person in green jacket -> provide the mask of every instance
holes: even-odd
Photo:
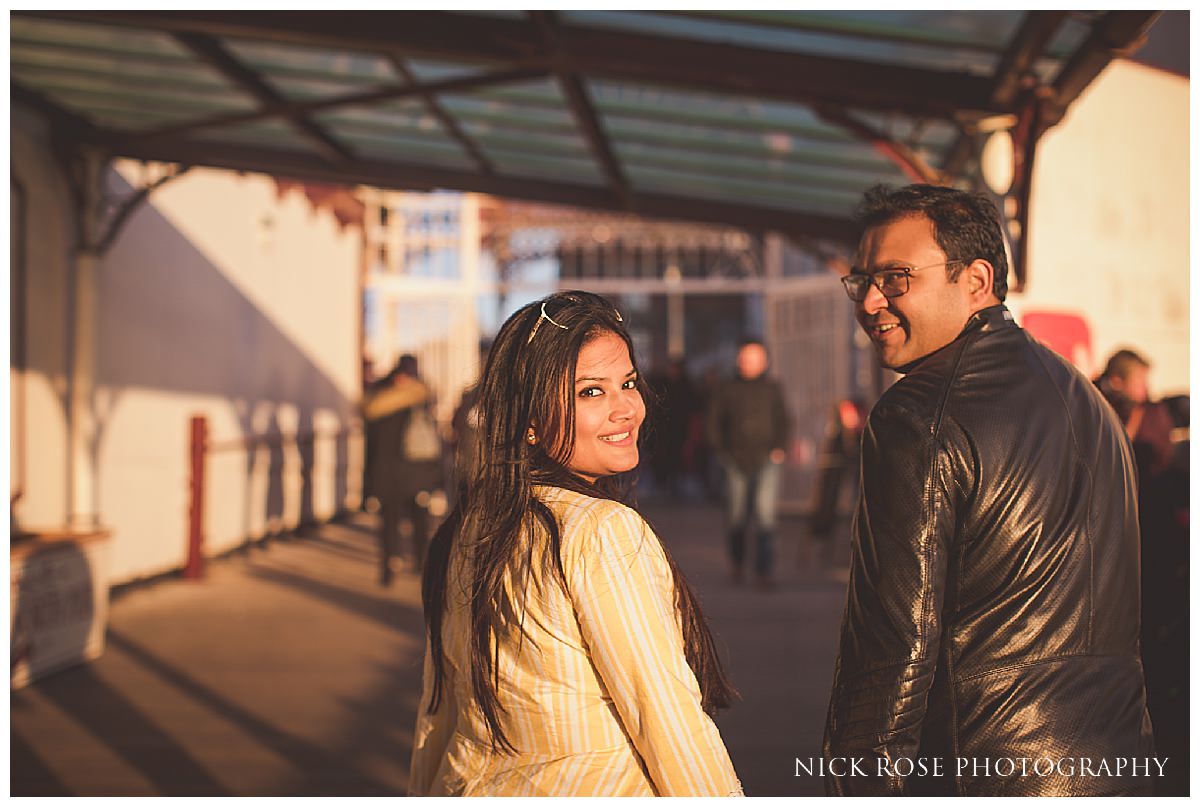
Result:
[[[747,534],[753,530],[756,539],[754,567],[758,584],[764,588],[770,586],[773,561],[773,543],[781,470],[787,455],[786,448],[789,435],[789,421],[780,384],[767,376],[768,358],[765,346],[759,339],[746,339],[740,344],[737,356],[738,376],[719,387],[712,398],[707,415],[708,439],[725,472],[725,514],[732,579],[736,583],[743,581]]]

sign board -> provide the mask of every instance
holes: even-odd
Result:
[[[103,532],[88,533],[45,533],[14,543],[11,549],[10,669],[12,688],[18,688],[51,672],[98,657],[103,649],[108,602],[107,569],[108,534]]]

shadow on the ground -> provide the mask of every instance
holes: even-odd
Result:
[[[92,667],[86,665],[53,675],[31,685],[42,696],[68,715],[144,776],[161,795],[223,796],[231,794],[169,734],[149,719],[137,705],[96,675]],[[42,778],[46,771],[44,765],[22,768],[13,764],[10,785],[12,795],[47,795],[45,788],[56,785]],[[120,645],[120,638],[114,640],[110,633],[110,642]]]
[[[298,738],[255,716],[221,693],[197,680],[171,663],[117,632],[110,630],[109,643],[142,665],[145,669],[181,690],[195,701],[236,726],[262,745],[290,761],[305,774],[294,793],[278,795],[394,795],[394,789],[363,773],[354,757],[343,753],[332,753],[303,739]],[[182,795],[179,788],[168,782],[160,784],[162,795]],[[175,769],[164,763],[163,769],[170,771]]]
[[[419,634],[423,627],[423,619],[421,610],[392,599],[383,599],[376,595],[350,590],[338,585],[279,568],[259,566],[246,570],[250,576],[266,583],[291,587],[306,595],[318,598],[358,616],[369,619],[396,631]],[[364,577],[363,586],[376,586],[375,580]]]
[[[68,796],[75,795],[58,778],[44,761],[36,753],[14,727],[10,727],[10,796]]]

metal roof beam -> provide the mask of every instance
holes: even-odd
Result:
[[[817,108],[818,114],[829,122],[843,127],[863,140],[872,144],[876,150],[888,158],[914,182],[930,184],[940,184],[944,181],[942,174],[930,166],[915,152],[903,144],[899,143],[873,127],[840,109],[822,106]]]
[[[651,123],[661,122],[680,126],[726,132],[747,132],[759,137],[765,132],[784,134],[810,140],[829,142],[851,142],[855,139],[842,130],[774,119],[753,118],[744,113],[715,114],[711,112],[692,109],[684,112],[674,111],[661,105],[621,102],[606,98],[596,104],[597,113],[610,123],[616,120]],[[488,98],[526,109],[558,111],[561,107],[559,100],[536,96],[510,95],[501,91]],[[467,112],[464,117],[479,114]]]
[[[601,169],[621,207],[627,209],[631,208],[630,187],[584,84],[578,75],[560,66],[556,66],[554,72],[576,123],[588,144],[594,158]],[[530,11],[530,16],[543,38],[553,64],[560,65],[567,63],[568,57],[564,52],[558,32],[559,26],[556,15],[549,11]]]
[[[744,143],[732,143],[689,134],[665,134],[660,131],[609,128],[623,146],[655,147],[667,150],[683,150],[707,159],[717,159],[726,155],[753,158],[768,164],[791,164],[846,168],[852,170],[875,172],[887,169],[888,165],[882,165],[872,157],[852,157],[820,150],[793,148],[783,151],[776,151],[767,146]],[[528,151],[538,152],[537,138],[531,140],[523,136],[529,134],[560,138],[573,136],[577,133],[573,125],[545,123],[512,115],[480,114],[472,113],[462,119],[488,125],[488,143],[520,143]],[[840,146],[857,145],[858,140],[839,131],[830,130],[837,138],[825,137],[826,141]]]
[[[1039,133],[1057,124],[1064,116],[1067,108],[1103,69],[1115,58],[1128,56],[1135,52],[1144,44],[1148,30],[1163,12],[1159,11],[1108,11],[1093,25],[1091,33],[1063,67],[1053,85],[1054,96],[1045,118],[1039,125]]]
[[[215,128],[277,117],[301,116],[346,106],[370,106],[388,101],[428,94],[433,95],[444,92],[458,92],[484,86],[542,78],[548,73],[541,69],[516,69],[468,76],[421,84],[387,86],[365,92],[322,99],[264,104],[261,108],[245,112],[224,113],[129,135],[137,139],[156,139],[203,129]]]
[[[781,29],[878,42],[888,42],[932,48],[971,51],[989,54],[999,54],[1004,47],[979,38],[965,38],[962,34],[948,33],[856,18],[841,17],[821,11],[807,12],[785,11],[724,11],[654,11],[658,14],[745,26]]]
[[[45,115],[57,132],[86,141],[95,142],[100,136],[100,130],[92,123],[80,115],[64,108],[43,94],[26,87],[18,82],[10,80],[10,100],[21,103]]]
[[[259,103],[268,107],[281,105],[286,101],[253,71],[244,65],[230,53],[214,38],[207,35],[182,32],[176,32],[175,37],[178,41],[236,85],[254,96]],[[313,144],[324,158],[335,164],[343,164],[353,159],[353,153],[319,126],[301,114],[292,113],[284,115],[300,133]]]
[[[436,117],[450,136],[461,144],[483,174],[490,175],[495,173],[495,168],[492,162],[481,150],[478,144],[462,129],[457,120],[448,113],[437,100],[436,93],[426,87],[422,86],[404,60],[392,53],[389,57],[393,67],[404,80],[417,91],[430,113]]]
[[[193,141],[162,142],[134,144],[115,136],[106,143],[115,155],[138,159],[177,162],[346,185],[351,184],[417,190],[444,188],[603,210],[616,210],[613,196],[606,188],[499,175],[487,176],[474,172],[432,166],[359,159],[336,168],[313,156],[249,146],[231,146]],[[858,231],[852,220],[839,216],[748,204],[713,201],[661,193],[642,193],[635,196],[633,212],[648,217],[718,223],[759,231],[773,230],[788,234],[814,236],[851,245],[857,241]]]
[[[1053,38],[1067,17],[1067,12],[1057,11],[1034,11],[1026,14],[1019,28],[1002,57],[993,76],[989,99],[993,104],[1009,106],[1014,105],[1020,92],[1022,80],[1029,74],[1037,60],[1044,54]],[[974,131],[962,131],[949,153],[943,170],[952,177],[959,174],[972,154],[974,139]]]
[[[989,80],[962,72],[939,71],[652,35],[561,25],[556,32],[571,71],[581,75],[804,103],[821,102],[949,119],[1006,112],[988,103]],[[395,12],[298,11],[276,12],[182,11],[62,11],[13,13],[121,25],[164,31],[185,31],[217,36],[244,37],[282,43],[487,63],[550,67],[540,35],[520,20],[482,18],[463,13],[403,11],[401,24]]]
[[[1053,38],[1068,15],[1063,11],[1033,11],[1026,14],[1018,30],[997,67],[993,80],[990,98],[993,103],[1008,106],[1015,104],[1021,88],[1021,80],[1032,70],[1035,63],[1046,51]]]

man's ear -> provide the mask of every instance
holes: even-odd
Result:
[[[959,280],[966,284],[972,310],[978,310],[993,305],[996,301],[993,295],[994,268],[990,262],[983,259],[975,259],[963,269]]]

